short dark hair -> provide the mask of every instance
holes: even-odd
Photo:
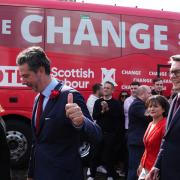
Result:
[[[22,65],[26,63],[28,64],[30,70],[36,73],[37,71],[40,67],[44,67],[47,75],[50,75],[50,61],[47,56],[43,49],[41,47],[35,46],[33,46],[26,49],[19,53],[16,59],[17,66],[18,65]]]
[[[169,105],[170,106],[168,101],[164,96],[160,95],[154,95],[150,96],[146,102],[146,107],[147,107],[159,104],[164,110],[164,111],[162,115],[164,116],[162,117],[167,117],[169,109]]]
[[[154,84],[159,81],[163,81],[163,79],[159,77],[155,78],[151,81],[154,83]]]
[[[138,83],[140,82],[134,81],[130,84],[130,86],[133,85],[134,86],[135,85],[140,86],[142,84]]]
[[[120,96],[127,96],[128,98],[129,94],[128,91],[124,90],[123,89],[120,93]]]
[[[113,83],[109,81],[107,81],[103,84],[110,84],[111,85],[113,89],[115,88]]]
[[[118,99],[121,100],[122,97],[126,97],[125,98],[129,97],[129,95],[128,91],[124,90],[122,90],[119,95]]]
[[[101,90],[99,89],[103,86],[101,85],[103,84],[97,83],[93,85],[92,88],[93,94],[94,94],[99,90]]]
[[[171,65],[172,61],[180,61],[180,54],[176,54],[178,55],[174,55],[170,57],[170,60],[169,62]]]

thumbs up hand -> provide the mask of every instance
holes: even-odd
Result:
[[[70,119],[75,126],[78,127],[82,125],[84,121],[84,116],[81,109],[78,105],[79,104],[73,103],[73,94],[71,93],[69,93],[67,99],[67,103],[65,107],[66,112],[66,116]]]

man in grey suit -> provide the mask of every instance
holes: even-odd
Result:
[[[33,89],[34,91],[40,93],[36,96],[32,116],[32,125],[33,143],[28,176],[28,180],[83,180],[83,169],[79,151],[81,133],[87,137],[89,141],[98,142],[101,138],[101,131],[99,126],[94,123],[91,118],[82,96],[79,92],[63,84],[50,76],[50,63],[48,58],[43,49],[39,47],[30,47],[21,52],[20,53],[17,58],[17,63],[22,82],[25,85]]]
[[[179,105],[180,93],[180,55],[175,55],[170,57],[170,62],[171,66],[170,71],[170,78],[173,84],[173,88],[178,92],[178,94],[174,99],[171,104],[171,105],[167,120],[167,125],[166,130],[161,146],[156,162],[154,166],[151,170],[146,179],[147,180],[155,180],[160,178],[162,180],[180,180],[180,109]]]

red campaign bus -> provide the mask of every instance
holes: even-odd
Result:
[[[33,45],[40,46],[45,49],[52,62],[52,76],[64,81],[67,84],[77,89],[83,94],[86,99],[90,93],[92,85],[98,82],[103,83],[108,80],[114,83],[116,89],[115,96],[117,97],[120,91],[129,88],[129,84],[133,81],[138,81],[144,84],[152,85],[152,79],[159,74],[164,80],[165,87],[164,91],[167,96],[170,92],[171,84],[169,80],[166,66],[168,59],[171,55],[178,54],[180,47],[180,13],[150,10],[102,5],[96,5],[83,3],[63,2],[52,0],[33,0],[29,1],[17,0],[8,0],[4,1],[0,1],[0,96],[0,103],[6,111],[1,114],[7,125],[7,137],[11,150],[11,157],[14,165],[22,165],[27,161],[31,142],[31,134],[30,123],[33,101],[35,94],[28,88],[22,85],[19,76],[16,64],[16,55],[23,49]],[[161,67],[159,72],[158,74],[157,67]]]

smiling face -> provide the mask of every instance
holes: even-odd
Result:
[[[113,84],[107,83],[104,84],[104,88],[103,91],[104,89],[103,93],[105,97],[109,97],[112,96],[112,95],[114,91],[114,87],[111,85]]]
[[[167,117],[169,109],[169,103],[168,101],[164,96],[160,95],[154,95],[150,97],[149,97],[147,101],[146,102],[146,106],[148,110],[148,112],[153,119],[159,119],[159,120],[163,118],[163,117]]]
[[[163,118],[163,114],[165,110],[163,108],[159,103],[153,103],[148,106],[148,111],[150,115],[153,119]]]
[[[171,80],[173,85],[173,89],[177,91],[175,92],[178,92],[179,94],[180,90],[180,61],[172,61],[170,71],[170,78]]]
[[[130,85],[130,91],[132,96],[136,96],[136,93],[139,86],[137,85]]]

